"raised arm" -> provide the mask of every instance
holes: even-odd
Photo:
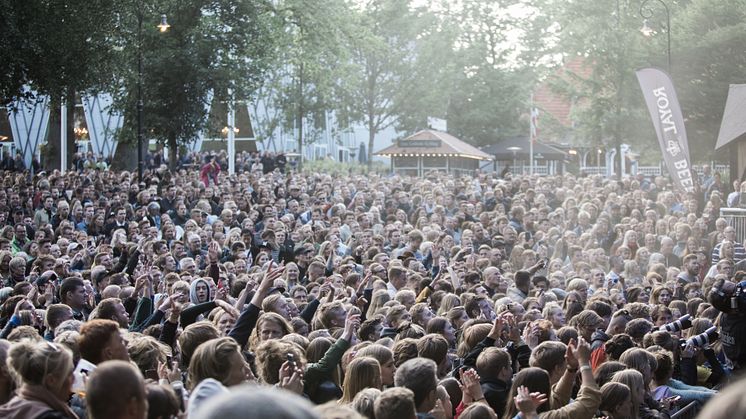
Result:
[[[275,280],[281,276],[284,270],[284,266],[280,266],[273,270],[271,262],[268,272],[264,276],[248,307],[242,312],[235,325],[227,335],[236,341],[241,348],[245,347],[258,319],[261,308],[261,303],[267,295]]]

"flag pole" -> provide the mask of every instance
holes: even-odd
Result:
[[[529,168],[530,169],[529,174],[532,176],[534,173],[534,138],[536,127],[533,125],[535,124],[534,117],[535,117],[534,112],[533,94],[532,92],[530,102],[530,121],[529,126],[530,124],[529,147],[529,157],[530,161]]]

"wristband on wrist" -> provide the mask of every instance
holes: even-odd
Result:
[[[573,368],[567,367],[566,369],[567,371],[572,373],[576,373],[578,372],[578,368]]]
[[[586,370],[590,370],[592,369],[590,365],[583,365],[578,369],[582,372]]]

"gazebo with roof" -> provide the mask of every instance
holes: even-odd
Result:
[[[373,154],[377,156],[390,157],[392,171],[403,175],[422,176],[429,171],[443,171],[457,175],[462,174],[470,174],[479,169],[481,161],[492,161],[492,156],[461,140],[447,133],[431,129],[423,130],[403,139],[398,140],[392,145]]]

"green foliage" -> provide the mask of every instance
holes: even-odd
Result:
[[[349,40],[355,33],[355,16],[343,0],[286,0],[280,2],[276,10],[282,24],[281,30],[276,31],[274,40],[278,45],[277,53],[273,59],[273,67],[259,89],[265,103],[282,111],[261,116],[260,130],[265,136],[273,132],[275,128],[281,125],[288,131],[296,129],[299,147],[316,141],[315,134],[326,127],[326,111],[336,110],[339,106],[332,89],[349,57]],[[310,121],[318,131],[303,132],[304,121]]]
[[[556,52],[563,57],[563,63],[579,62],[583,71],[579,74],[562,71],[550,78],[553,88],[558,92],[573,99],[572,117],[576,125],[572,134],[577,145],[601,147],[617,147],[623,143],[638,144],[656,141],[635,74],[636,69],[650,64],[649,60],[653,52],[640,32],[641,20],[638,7],[620,2],[618,13],[610,4],[589,0],[580,0],[572,2],[554,2],[550,8],[558,24]],[[665,48],[654,50],[665,61]]]
[[[4,0],[0,4],[0,24],[4,28],[0,35],[0,59],[7,68],[0,77],[0,99],[5,103],[24,95],[23,85],[27,85],[40,94],[50,95],[58,103],[62,95],[69,95],[93,87],[110,79],[113,55],[109,43],[112,28],[115,20],[114,7],[116,2],[112,0],[101,0],[93,2],[86,0],[26,0],[22,1]]]
[[[655,1],[650,2],[654,14],[649,23],[657,32],[649,39],[641,35],[640,2],[577,0],[435,0],[427,2],[408,0],[133,0],[116,2],[112,0],[0,0],[0,57],[5,69],[0,76],[0,98],[5,104],[22,94],[25,84],[56,101],[100,89],[116,94],[116,106],[125,112],[125,126],[119,135],[125,149],[136,139],[137,55],[142,51],[145,135],[176,148],[193,140],[201,131],[213,129],[204,111],[210,91],[220,106],[231,98],[256,104],[261,97],[267,111],[254,124],[259,140],[268,140],[278,127],[296,133],[300,148],[314,141],[331,114],[342,130],[354,123],[362,123],[370,130],[369,152],[378,133],[391,125],[404,134],[425,128],[429,115],[446,119],[451,133],[472,143],[484,144],[527,131],[529,98],[538,80],[548,80],[555,91],[573,100],[573,128],[560,127],[544,114],[542,128],[580,145],[614,147],[624,142],[645,150],[656,150],[656,139],[633,71],[650,65],[666,68],[665,10]],[[692,155],[710,159],[730,83],[745,83],[746,0],[664,0],[671,10],[672,74],[686,119]],[[565,73],[562,65],[581,60],[587,71],[580,75]],[[165,12],[172,28],[160,34],[155,27]],[[142,16],[142,43],[138,43],[137,16]],[[313,127],[308,133],[303,130],[305,120]]]
[[[673,74],[680,100],[684,109],[691,153],[704,161],[715,157],[727,158],[728,149],[723,150],[716,156],[714,149],[730,84],[746,83],[746,57],[743,53],[746,42],[746,0],[724,0],[715,2],[698,0],[692,0],[673,22]]]
[[[383,0],[374,0],[365,3],[364,7],[360,12],[359,27],[363,35],[355,37],[351,45],[352,53],[344,78],[338,80],[337,93],[342,99],[344,105],[340,111],[341,119],[351,122],[363,122],[369,130],[368,161],[372,158],[374,135],[396,122],[396,109],[406,97],[412,93],[411,87],[420,72],[415,64],[417,57],[415,41],[420,29],[415,18],[417,13],[411,10],[409,1]]]
[[[168,145],[171,150],[195,140],[201,131],[208,129],[208,117],[205,113],[206,100],[212,92],[214,102],[226,102],[233,98],[247,98],[254,92],[270,62],[267,58],[276,52],[272,37],[280,28],[278,19],[270,4],[262,1],[198,0],[140,0],[121,4],[121,18],[116,41],[120,46],[118,77],[110,90],[118,93],[115,103],[126,112],[125,126],[120,133],[120,140],[132,142],[136,139],[136,127],[138,36],[138,13],[143,19],[141,52],[143,64],[144,127],[148,137]],[[160,21],[161,12],[167,14],[171,27],[163,34],[155,27]],[[176,156],[172,153],[171,159],[172,165]]]

